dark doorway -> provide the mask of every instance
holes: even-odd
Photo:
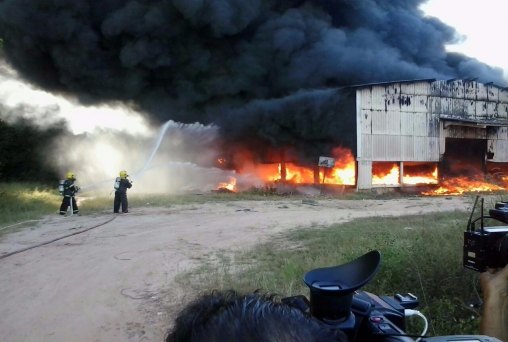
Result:
[[[487,151],[487,140],[481,139],[468,139],[446,138],[445,143],[445,150],[440,175],[445,178],[448,177],[453,177],[466,176],[472,178],[483,178],[485,170],[485,155]]]

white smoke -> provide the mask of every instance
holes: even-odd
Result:
[[[63,120],[65,121],[69,130],[74,134],[91,133],[99,129],[108,129],[114,131],[128,131],[132,134],[147,136],[153,133],[144,116],[125,105],[120,103],[114,103],[97,106],[81,106],[76,99],[69,97],[62,97],[48,92],[34,86],[22,80],[14,70],[0,59],[0,102],[7,111],[0,113],[0,118],[9,122],[24,118],[38,125],[42,128],[46,128]]]
[[[134,191],[141,193],[180,193],[192,191],[207,191],[215,189],[221,182],[227,182],[234,175],[231,171],[227,171],[216,168],[218,128],[212,125],[192,124],[183,124],[169,120],[160,128],[151,126],[145,118],[146,114],[120,103],[97,106],[84,106],[72,99],[49,93],[24,82],[13,69],[3,62],[0,62],[0,103],[4,109],[0,114],[0,119],[10,123],[20,119],[25,119],[45,129],[64,121],[69,133],[59,138],[55,145],[47,147],[47,159],[62,176],[68,171],[74,172],[83,191],[102,191],[105,195],[113,189],[114,180],[121,170],[127,170],[135,184]]]

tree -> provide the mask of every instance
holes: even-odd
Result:
[[[42,129],[23,119],[19,120],[12,124],[0,119],[0,180],[5,181],[48,181],[56,179],[58,176],[51,166],[46,163],[46,159],[47,147],[51,145],[54,139],[58,137],[63,131],[62,127],[57,127],[49,129]]]

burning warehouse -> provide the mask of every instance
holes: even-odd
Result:
[[[505,166],[508,161],[508,90],[492,84],[484,84],[471,80],[443,80],[425,79],[367,84],[326,91],[326,95],[301,94],[306,100],[291,98],[280,100],[276,110],[270,110],[270,120],[266,120],[263,134],[276,148],[264,149],[257,157],[250,152],[233,148],[229,156],[233,161],[231,165],[241,173],[254,173],[266,181],[303,184],[348,185],[359,190],[381,187],[405,187],[425,184],[439,186],[451,182],[467,182],[468,190],[491,190],[497,187],[494,183],[504,183]],[[302,132],[296,140],[293,133],[288,138],[284,128],[301,121],[302,127],[291,130]],[[318,161],[320,156],[331,157],[335,162],[332,168],[319,168]],[[250,107],[249,112],[265,112],[264,103],[258,103]],[[284,120],[284,111],[290,111],[295,117],[308,115],[303,119]],[[251,145],[250,150],[260,149]],[[318,133],[315,127],[322,127]],[[324,100],[316,101],[317,96]]]
[[[508,137],[508,91],[493,84],[484,84],[470,80],[452,80],[446,81],[421,80],[368,85],[357,87],[355,115],[357,119],[356,130],[357,136],[356,157],[358,164],[357,189],[368,189],[376,185],[376,175],[387,169],[394,175],[390,185],[399,186],[437,182],[452,177],[464,176],[471,179],[482,179],[480,175],[502,169],[508,158],[506,146]],[[502,171],[495,174],[502,177]]]

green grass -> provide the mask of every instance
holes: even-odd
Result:
[[[303,275],[314,268],[332,266],[348,262],[371,250],[379,250],[382,255],[382,264],[379,274],[363,289],[378,295],[411,292],[420,298],[420,309],[430,321],[429,335],[466,334],[478,334],[479,312],[469,307],[469,303],[478,299],[478,289],[477,274],[463,269],[462,264],[463,233],[468,219],[468,212],[454,212],[416,216],[385,218],[367,218],[325,228],[315,227],[294,231],[288,235],[258,247],[254,250],[242,253],[216,255],[214,261],[191,273],[180,276],[179,281],[186,284],[201,284],[193,289],[197,291],[234,288],[240,291],[252,291],[257,289],[285,296],[300,294],[308,295],[308,289],[302,282]],[[410,332],[417,333],[421,331],[418,319],[413,318],[409,327]]]
[[[4,227],[13,224],[31,220],[37,219],[49,213],[56,212],[61,202],[61,198],[57,190],[38,184],[16,183],[0,183],[0,226]],[[13,230],[5,229],[0,232],[2,234]],[[12,229],[18,229],[23,225],[18,225]]]
[[[52,214],[57,212],[62,201],[56,187],[33,183],[0,183],[0,228],[6,225],[19,223],[24,221],[40,219],[44,215]],[[308,196],[288,193],[278,194],[272,189],[254,188],[238,193],[214,192],[199,194],[187,194],[171,195],[128,193],[130,207],[170,207],[175,205],[196,204],[211,202],[216,202],[250,200],[276,200],[287,199],[298,200],[308,198]],[[103,192],[97,193],[91,191],[81,191],[77,197],[82,214],[87,214],[111,210],[114,196],[111,192],[109,196]],[[408,196],[396,191],[381,194],[374,192],[360,192],[349,191],[342,193],[321,194],[318,199],[338,198],[348,200],[377,199],[388,199],[406,197]]]
[[[0,226],[38,219],[45,215],[58,212],[62,198],[56,187],[33,183],[0,183]],[[226,193],[215,193],[180,195],[135,194],[128,194],[129,202],[132,207],[169,207],[175,205],[224,201],[245,200],[277,200],[284,197],[259,191],[252,191],[238,194]],[[112,209],[114,196],[111,192],[109,196],[102,193],[98,193],[82,191],[77,195],[77,199],[80,203],[80,210],[84,214],[97,212]]]
[[[62,198],[56,187],[33,183],[0,183],[0,236],[25,228],[46,215],[56,214],[59,210]],[[293,195],[278,195],[272,192],[261,189],[252,189],[252,190],[240,193],[227,193],[215,192],[200,194],[174,195],[146,194],[129,193],[128,196],[130,208],[149,207],[169,207],[177,205],[196,204],[211,202],[216,202],[250,200],[278,200],[286,198],[297,199],[305,198],[305,196]],[[114,195],[110,192],[109,196],[103,192],[81,191],[77,197],[81,214],[86,215],[112,211]]]

